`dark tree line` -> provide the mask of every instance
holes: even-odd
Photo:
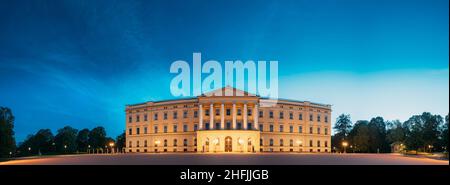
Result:
[[[391,152],[391,146],[396,145],[401,145],[406,150],[412,150],[418,152],[447,152],[448,146],[448,134],[449,115],[447,115],[444,120],[441,115],[434,115],[428,112],[425,112],[420,115],[415,115],[411,117],[403,123],[398,120],[390,121],[385,120],[381,117],[376,117],[369,120],[357,120],[354,124],[351,122],[350,115],[343,114],[338,117],[334,127],[335,133],[332,137],[332,147],[337,151],[343,151],[345,147],[347,152],[353,152],[376,153]],[[343,142],[349,143],[344,147]]]
[[[114,143],[114,147],[121,151],[125,145],[125,133],[123,133],[116,138],[116,140],[107,136],[105,128],[101,127],[96,127],[91,130],[84,128],[86,129],[79,130],[69,126],[65,126],[57,131],[55,136],[50,129],[41,129],[34,134],[29,135],[26,139],[17,146],[15,141],[13,127],[14,129],[14,117],[10,108],[0,107],[0,158],[4,158],[16,156],[42,155],[53,154],[85,153],[88,149],[92,150],[101,149],[105,149],[105,145],[107,148],[111,142]]]

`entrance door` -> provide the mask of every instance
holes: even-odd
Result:
[[[232,138],[229,136],[228,135],[225,139],[225,152],[232,152]]]

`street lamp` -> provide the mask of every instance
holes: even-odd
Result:
[[[344,141],[343,140],[342,145],[344,148],[344,153],[346,153],[346,147],[348,146],[348,142]]]
[[[113,153],[114,149],[113,151],[114,143],[112,142],[110,142],[109,145],[111,148],[111,153]]]

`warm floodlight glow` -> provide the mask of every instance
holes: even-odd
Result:
[[[113,144],[115,143],[111,142],[110,141],[109,146],[113,147],[115,145]]]
[[[239,139],[238,141],[241,146],[244,142],[242,139]]]
[[[343,143],[342,141],[342,146],[347,147],[348,145],[348,144],[345,140]]]
[[[213,144],[216,145],[218,145],[219,141],[217,138],[213,140]]]
[[[160,143],[159,139],[158,141],[157,139],[155,142],[156,145],[159,145]]]

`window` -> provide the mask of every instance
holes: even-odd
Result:
[[[320,128],[317,128],[317,134],[318,134],[322,133],[320,132]]]
[[[252,130],[253,129],[252,126],[253,124],[249,122],[247,124],[247,128],[248,130]]]
[[[147,143],[148,144],[146,139],[145,141],[144,139],[144,147],[147,147]]]
[[[312,147],[313,147],[313,141],[311,139],[309,142],[309,146]]]
[[[259,124],[259,130],[262,131],[263,131],[263,124]]]
[[[270,139],[270,144],[269,142],[270,146],[273,146],[273,139]]]
[[[292,121],[293,117],[293,113],[291,111],[289,114],[289,119],[291,119]]]
[[[241,116],[242,112],[241,114],[241,109],[237,109],[237,115],[240,116]]]
[[[139,141],[136,142],[136,147],[141,147],[139,145]]]
[[[184,111],[183,114],[183,118],[187,118],[188,116],[188,111]]]
[[[273,111],[270,111],[269,114],[269,118],[273,119]]]
[[[176,111],[174,112],[173,113],[173,119],[177,119],[177,115],[178,115]]]
[[[317,121],[320,122],[321,120],[320,121],[321,117],[320,115],[317,115]]]
[[[328,128],[325,128],[324,130],[324,134],[327,135],[328,135]]]
[[[283,125],[279,125],[279,132],[284,132],[284,126]]]
[[[131,148],[132,146],[132,141],[129,141],[129,146],[127,146]]]
[[[158,133],[158,126],[156,124],[154,127],[154,133]]]
[[[164,133],[167,133],[167,129],[168,131],[166,124],[164,127]]]
[[[262,118],[263,116],[263,111],[259,111],[259,118]]]
[[[173,142],[173,146],[177,146],[177,139],[174,139]]]
[[[198,116],[198,111],[194,111],[194,118],[197,118]]]
[[[328,116],[325,116],[324,119],[324,120],[327,124],[328,120]]]
[[[227,122],[226,125],[226,129],[230,130],[231,128],[231,122]]]
[[[209,116],[209,109],[208,109],[206,110],[205,111],[205,116]]]
[[[215,125],[215,129],[221,129],[221,124],[220,123],[216,123]]]
[[[300,113],[298,118],[299,120],[303,120],[303,118],[302,113]]]
[[[186,125],[183,125],[183,132],[187,132],[188,130],[188,125],[184,124]]]
[[[318,140],[317,143],[317,147],[320,147],[321,145],[320,140]]]
[[[263,146],[263,139],[260,139],[260,146]]]
[[[280,139],[280,146],[284,146],[284,144],[283,139]]]
[[[136,115],[136,122],[140,122],[140,116],[138,115]]]
[[[284,119],[284,114],[281,110],[279,113],[279,117],[280,119]]]
[[[299,129],[299,133],[302,133],[302,126],[300,124]]]
[[[154,116],[154,120],[158,120],[158,113],[155,113]]]
[[[133,129],[129,128],[129,135],[132,135],[132,130]]]
[[[293,147],[294,143],[292,139],[290,141],[290,147]]]
[[[294,129],[292,124],[291,126],[290,124],[290,129],[289,127],[290,133],[293,133],[294,130],[292,129]]]
[[[198,139],[194,138],[194,146],[197,146],[197,140]],[[196,149],[195,148],[195,150],[196,150]]]
[[[328,142],[326,140],[324,143],[325,148],[326,147],[328,147]]]
[[[194,124],[194,131],[197,131],[198,129],[198,124]]]
[[[148,115],[146,113],[144,116],[144,121],[148,121]]]
[[[210,123],[206,122],[208,123],[205,123],[205,129],[208,130],[210,129]]]
[[[239,122],[237,124],[237,129],[240,130],[242,129],[242,124],[243,123]]]
[[[188,145],[188,141],[189,140],[185,139],[183,141],[183,146],[187,147],[186,146]]]
[[[218,116],[220,115],[220,109],[216,109],[215,111],[215,115]]]
[[[164,113],[164,120],[167,120],[168,114],[166,113]]]
[[[138,128],[140,127],[136,128],[136,134],[139,135],[140,133],[140,128]]]
[[[173,125],[173,132],[177,132],[177,125]]]
[[[247,111],[247,115],[250,116],[252,115],[252,109],[248,109]]]
[[[231,115],[231,110],[230,109],[226,109],[226,115],[229,116]]]
[[[311,134],[313,134],[313,127],[310,127],[309,132]]]
[[[270,125],[270,132],[273,132],[273,125]]]
[[[309,121],[313,121],[313,117],[312,112],[309,116]]]
[[[167,147],[167,143],[168,143],[166,138],[164,141],[164,147]]]
[[[130,115],[128,121],[130,124],[132,121],[132,117]]]
[[[147,134],[148,132],[148,131],[147,127],[144,127],[144,134]]]

